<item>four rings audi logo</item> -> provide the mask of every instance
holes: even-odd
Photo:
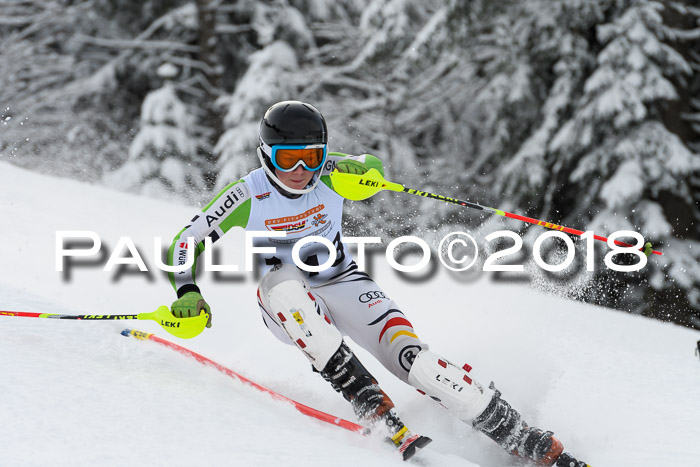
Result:
[[[371,291],[360,295],[358,298],[361,303],[366,303],[372,300],[378,299],[382,299],[386,298],[383,292],[379,291]]]

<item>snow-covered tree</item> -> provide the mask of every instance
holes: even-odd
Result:
[[[503,165],[492,172],[495,176],[495,194],[502,194],[512,203],[545,217],[550,216],[556,191],[561,188],[564,181],[561,174],[566,173],[558,156],[549,150],[549,144],[560,127],[562,116],[567,115],[593,62],[590,45],[583,34],[603,18],[597,2],[559,2],[547,8],[544,4],[530,3],[527,9],[529,18],[527,27],[520,27],[528,32],[521,42],[517,55],[525,55],[525,61],[533,65],[522,65],[521,70],[528,70],[531,78],[529,90],[520,83],[516,89],[504,84],[511,81],[522,82],[513,72],[506,76],[496,77],[507,94],[506,99],[500,98],[495,101],[509,103],[498,116],[499,120],[510,122],[514,113],[518,122],[511,122],[511,126],[526,123],[514,136],[513,131],[505,131],[511,147],[511,156],[506,153]],[[519,103],[529,92],[530,98],[522,102],[527,108],[533,105],[539,110],[535,113],[514,112],[513,104]],[[475,168],[496,166],[484,156]]]
[[[295,52],[286,42],[276,41],[250,56],[250,65],[246,73],[238,84],[235,91],[229,100],[229,106],[224,122],[227,128],[214,150],[219,154],[217,188],[222,188],[232,181],[241,177],[260,164],[254,149],[258,146],[258,132],[260,119],[266,110],[276,102],[295,98],[296,94],[294,82],[291,78],[298,68]]]
[[[657,1],[618,2],[606,12],[611,22],[597,26],[596,43],[586,43],[570,27],[555,50],[559,58],[553,69],[556,79],[542,108],[544,113],[542,122],[500,172],[506,194],[533,209],[539,217],[567,225],[577,225],[605,234],[619,230],[636,230],[657,244],[679,246],[677,238],[689,238],[695,210],[690,180],[700,161],[678,135],[671,132],[664,123],[663,112],[667,103],[680,99],[676,87],[693,72],[688,62],[668,44],[669,34],[662,16],[665,6]],[[618,298],[617,306],[648,313],[657,305],[647,299],[655,291],[684,289],[681,293],[690,300],[673,301],[682,308],[693,302],[689,293],[698,286],[696,278],[690,286],[676,274],[687,274],[688,268],[675,269],[675,276],[667,263],[650,261],[649,273],[653,289],[638,288]],[[589,73],[582,74],[580,64],[586,64],[586,48],[597,51],[594,65]],[[700,260],[691,245],[686,245],[682,255]],[[604,278],[620,277],[600,272]]]
[[[372,152],[384,160],[390,180],[579,228],[594,228],[604,234],[623,228],[638,230],[664,250],[664,257],[653,257],[647,270],[587,299],[637,312],[664,314],[663,305],[676,312],[666,318],[700,327],[692,318],[700,308],[697,237],[700,233],[700,117],[700,11],[696,0],[444,0],[438,3],[415,0],[122,0],[27,0],[0,3],[0,116],[0,155],[24,166],[95,180],[114,168],[134,191],[161,192],[175,186],[215,190],[259,165],[255,152],[259,120],[268,106],[282,99],[301,99],[317,105],[329,122],[330,150],[353,153]],[[362,203],[348,203],[346,222],[350,235],[370,231],[386,238],[417,232],[423,235],[459,224],[475,229],[521,228],[525,236],[536,236],[542,229],[506,224],[500,216],[487,220],[473,211],[418,198],[386,193]],[[179,73],[166,85],[155,71],[165,61],[179,67]],[[615,278],[602,273],[595,279],[604,282]]]
[[[396,0],[387,2],[370,1],[357,20],[346,27],[347,34],[335,37],[319,49],[326,66],[321,69],[318,77],[311,73],[304,73],[309,82],[304,88],[306,96],[318,95],[317,102],[328,120],[332,149],[352,153],[374,153],[384,161],[387,178],[396,179],[410,185],[420,183],[422,171],[418,166],[418,153],[410,138],[417,133],[410,120],[404,120],[404,114],[424,105],[415,102],[406,90],[415,77],[410,66],[405,66],[411,51],[422,46],[438,21],[429,21],[440,8],[432,3],[409,0]],[[400,204],[385,202],[386,195],[379,195],[377,199],[363,204],[355,203],[350,206],[348,220],[353,225],[373,228],[387,236],[407,233],[416,228],[417,224],[408,220],[419,217],[419,200],[406,199]],[[417,57],[411,56],[410,61],[418,61]]]
[[[331,150],[341,150],[347,122],[339,122],[335,115],[339,105],[331,99],[326,103],[322,98],[324,85],[334,79],[335,72],[329,65],[338,61],[338,55],[351,59],[355,52],[347,41],[348,34],[353,37],[365,0],[352,0],[339,2],[327,0],[299,1],[285,2],[257,2],[251,12],[250,25],[256,36],[256,43],[259,49],[248,56],[245,72],[238,80],[231,97],[221,100],[227,103],[224,125],[226,129],[216,146],[215,151],[219,157],[217,187],[221,187],[259,165],[255,150],[260,119],[270,105],[285,99],[308,99],[322,110],[328,121],[331,138]]]
[[[105,176],[105,182],[112,186],[128,191],[137,192],[164,199],[171,199],[175,197],[184,202],[202,201],[205,197],[206,187],[202,169],[203,163],[197,156],[197,147],[190,135],[194,119],[188,114],[186,106],[178,97],[170,80],[166,79],[164,86],[148,94],[142,105],[141,116],[141,126],[129,149],[129,158],[123,166]],[[163,64],[158,72],[165,78],[173,77],[177,72],[172,64]]]
[[[49,0],[45,1],[1,2],[0,7],[2,50],[0,57],[0,100],[6,121],[0,139],[0,153],[16,164],[51,173],[69,175],[95,181],[104,167],[109,165],[109,158],[119,154],[120,144],[127,140],[125,131],[119,128],[118,120],[122,110],[113,108],[111,112],[100,112],[92,105],[94,93],[98,90],[108,96],[116,92],[116,81],[109,74],[96,74],[89,80],[84,79],[110,57],[108,53],[88,52],[79,38],[92,33],[95,29],[106,28],[104,18],[95,13],[95,2],[91,0],[72,2]]]

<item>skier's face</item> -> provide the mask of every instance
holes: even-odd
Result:
[[[297,168],[290,172],[283,172],[275,168],[275,174],[282,183],[291,188],[300,190],[305,188],[311,180],[314,174],[314,172],[307,170],[301,165],[297,167]]]

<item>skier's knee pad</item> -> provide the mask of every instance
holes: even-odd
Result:
[[[409,373],[408,380],[409,384],[438,402],[448,409],[461,420],[470,421],[480,415],[486,408],[494,395],[494,391],[484,387],[467,374],[472,369],[466,365],[461,369],[444,359],[427,350],[422,350],[416,357]]]
[[[331,357],[338,349],[342,341],[342,336],[338,330],[323,313],[310,292],[310,288],[303,274],[294,265],[282,265],[268,272],[261,281],[259,288],[260,299],[264,307],[270,312],[294,343],[311,361],[313,365],[318,371],[322,371]]]

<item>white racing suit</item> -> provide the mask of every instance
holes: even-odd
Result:
[[[233,227],[265,232],[286,232],[286,237],[259,237],[254,242],[255,247],[275,247],[275,253],[259,255],[259,266],[264,274],[258,290],[258,301],[266,326],[282,341],[296,346],[308,357],[314,368],[351,402],[358,416],[363,417],[370,412],[385,422],[400,452],[430,442],[428,438],[412,434],[400,421],[394,411],[392,402],[343,341],[344,334],[366,349],[397,377],[438,402],[460,419],[471,424],[511,453],[534,461],[539,465],[585,466],[562,451],[562,444],[548,432],[528,426],[493,386],[485,388],[470,376],[468,364],[460,367],[431,352],[419,338],[409,319],[393,300],[366,274],[360,271],[344,246],[341,228],[343,200],[334,190],[328,174],[342,158],[350,157],[382,172],[381,162],[373,156],[364,155],[357,157],[331,152],[320,175],[321,181],[313,191],[294,198],[284,196],[269,180],[262,168],[227,186],[175,238],[168,253],[169,265],[184,265],[193,254],[196,262],[189,270],[169,274],[171,282],[179,297],[190,291],[199,291],[194,280],[197,256],[204,250],[204,240],[207,236],[215,242]],[[332,243],[337,257],[328,268],[319,272],[304,273],[292,263],[292,247],[306,236],[320,236]],[[325,265],[330,256],[325,244],[308,243],[300,249],[299,258],[309,266]],[[194,237],[196,246],[191,252],[187,247],[187,237]]]

